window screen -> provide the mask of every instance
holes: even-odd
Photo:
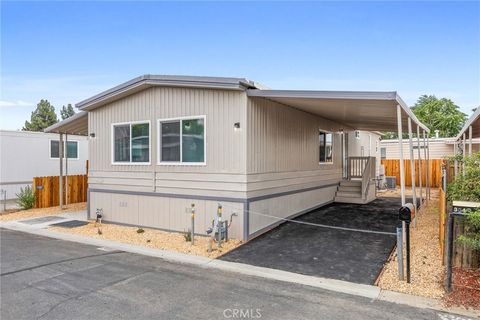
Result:
[[[130,162],[130,125],[128,124],[126,125],[122,125],[114,126],[114,162]]]
[[[172,162],[176,162],[180,161],[180,121],[174,121],[172,122],[165,122],[161,123],[161,161]]]
[[[53,158],[59,158],[59,140],[51,140],[50,143],[50,157]]]

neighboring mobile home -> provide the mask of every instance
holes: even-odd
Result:
[[[248,240],[278,225],[285,218],[290,218],[335,201],[358,203],[366,203],[376,198],[374,182],[376,163],[373,151],[379,156],[377,143],[370,138],[369,152],[364,145],[364,154],[348,154],[365,140],[345,137],[356,130],[373,131],[394,131],[399,122],[403,130],[407,130],[407,118],[413,120],[414,129],[428,130],[419,122],[395,92],[349,92],[270,90],[245,79],[231,78],[144,75],[76,104],[82,111],[76,117],[50,127],[45,131],[63,134],[83,126],[83,133],[89,135],[90,164],[89,177],[89,217],[93,218],[97,209],[102,209],[106,221],[185,232],[190,226],[190,209],[192,202],[196,209],[196,232],[204,234],[216,213],[218,204],[222,204],[224,218],[232,221],[230,235],[238,239]]]
[[[456,138],[431,138],[429,143],[430,153],[430,159],[442,159],[454,156],[455,152],[455,144]],[[389,139],[387,140],[381,140],[380,147],[381,159],[400,159],[400,145],[398,139]],[[480,151],[480,139],[472,139],[472,147],[474,153]],[[404,140],[402,146],[403,144],[403,153],[408,155],[409,149],[409,145],[408,140]],[[415,159],[417,159],[417,151],[414,152]],[[423,153],[424,146],[422,144],[420,147]],[[415,150],[418,147],[414,146]],[[460,150],[456,151],[460,153]],[[461,143],[459,146],[462,147]]]
[[[19,131],[0,130],[0,188],[2,192],[6,192],[6,200],[15,199],[21,188],[32,185],[32,178],[40,176],[58,176],[59,162],[59,136],[56,134],[39,132]],[[81,174],[86,174],[86,161],[88,158],[88,140],[86,136],[69,135],[66,147],[68,155],[68,169],[70,175]],[[3,195],[0,200],[4,200]]]

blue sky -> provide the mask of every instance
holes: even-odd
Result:
[[[77,102],[141,74],[177,74],[246,77],[276,89],[357,90],[396,90],[411,106],[422,93],[451,98],[467,114],[480,103],[480,2],[244,2],[193,2],[9,2],[1,1],[1,70],[0,129],[20,129],[40,98],[48,99],[58,109],[64,104]]]

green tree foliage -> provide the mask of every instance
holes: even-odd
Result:
[[[75,113],[75,112],[71,104],[66,105],[68,106],[64,106],[60,109],[60,113],[62,120],[64,120],[74,115]]]
[[[439,130],[439,137],[455,137],[461,129],[467,119],[467,115],[460,111],[458,106],[453,103],[451,99],[445,98],[439,99],[432,95],[422,95],[411,109],[417,118],[430,129],[430,137],[435,137],[435,130]],[[389,132],[382,135],[382,139],[394,139],[398,138],[397,132]],[[404,132],[403,134],[403,138],[408,138],[408,134]]]
[[[460,111],[459,107],[454,104],[452,100],[445,98],[439,99],[432,95],[422,95],[411,109],[419,120],[427,126],[430,130],[430,136],[434,136],[435,130],[439,130],[439,137],[453,137],[457,135],[467,119],[467,115]]]
[[[459,173],[455,178],[454,182],[448,185],[447,192],[447,198],[450,202],[454,200],[480,202],[480,151],[464,159],[461,157],[456,157],[456,160],[460,162],[460,167],[464,166],[465,168],[463,173]],[[469,213],[468,212],[465,222],[465,233],[457,238],[457,241],[466,245],[475,250],[480,250],[480,209]]]
[[[449,201],[457,200],[464,201],[469,201],[480,202],[480,151],[464,158],[460,156],[456,157],[460,167],[464,167],[464,172],[457,175],[453,183],[449,184],[447,190],[447,196]]]
[[[37,108],[31,113],[31,117],[30,121],[25,121],[25,124],[22,130],[27,131],[42,131],[46,128],[58,122],[57,115],[56,115],[54,106],[51,105],[48,100],[42,100],[37,104]]]
[[[467,213],[465,221],[465,234],[461,235],[457,238],[457,241],[464,244],[469,247],[475,250],[480,251],[480,209],[475,211]]]

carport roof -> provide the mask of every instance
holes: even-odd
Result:
[[[45,129],[44,132],[49,133],[64,133],[80,135],[88,135],[88,112],[80,111],[74,115]]]
[[[468,138],[469,131],[469,127],[472,126],[472,138],[479,138],[480,136],[480,106],[478,106],[476,110],[473,114],[467,121],[464,126],[461,130],[459,134],[457,135],[456,140],[461,139],[462,136],[465,132]]]
[[[357,130],[390,132],[391,131],[397,131],[397,105],[401,106],[402,114],[402,127],[405,132],[408,128],[408,117],[412,118],[412,126],[414,131],[416,131],[417,126],[429,133],[429,129],[417,119],[411,110],[395,91],[391,92],[344,91],[312,91],[290,90],[270,90],[248,89],[247,94],[251,97],[259,97],[267,99],[299,109],[343,124]]]

